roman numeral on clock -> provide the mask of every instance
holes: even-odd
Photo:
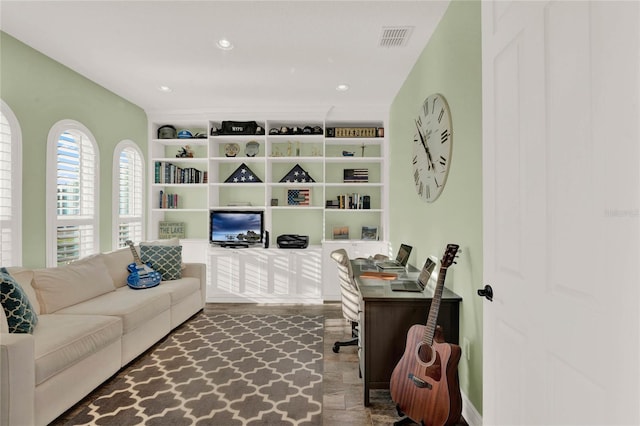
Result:
[[[448,129],[446,129],[442,131],[441,136],[441,143],[446,143],[448,140],[450,135]]]
[[[444,108],[442,108],[439,114],[438,119],[438,123],[440,123],[444,113]]]
[[[419,176],[419,172],[420,171],[416,170],[414,172],[414,180],[416,185],[418,185],[419,179],[420,179]]]

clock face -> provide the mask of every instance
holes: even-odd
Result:
[[[414,131],[412,164],[416,191],[422,200],[432,202],[438,198],[445,186],[451,162],[452,144],[452,128],[450,110],[444,97],[439,94],[434,94],[427,97],[419,109],[418,113],[414,119]]]

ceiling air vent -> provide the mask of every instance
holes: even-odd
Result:
[[[405,27],[383,27],[380,39],[380,47],[401,47],[405,46],[411,34],[414,27],[410,26]]]

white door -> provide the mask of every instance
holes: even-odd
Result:
[[[639,260],[640,220],[640,1],[579,2],[575,1],[482,2],[483,98],[484,283],[493,286],[494,299],[483,303],[484,323],[483,424],[488,425],[589,425],[640,424],[640,292]]]

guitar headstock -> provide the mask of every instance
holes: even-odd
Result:
[[[134,245],[133,241],[129,240],[126,240],[125,243],[126,244],[130,247],[133,247]]]
[[[455,244],[448,244],[441,260],[441,268],[448,268],[454,261],[459,251],[459,245]]]

